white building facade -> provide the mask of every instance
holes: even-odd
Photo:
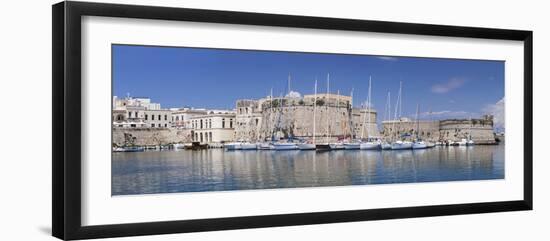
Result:
[[[233,141],[235,140],[235,129],[236,117],[235,112],[231,111],[222,111],[214,112],[212,111],[207,114],[198,116],[191,117],[190,120],[192,129],[191,133],[193,142],[194,141],[202,143],[215,144],[220,144]]]

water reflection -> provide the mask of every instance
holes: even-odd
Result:
[[[128,153],[113,153],[112,170],[112,195],[159,193],[186,192],[280,188],[399,183],[444,181],[498,179],[504,178],[504,145],[499,146],[441,147],[423,150],[381,151],[336,151],[330,152],[298,151],[226,151],[219,149],[213,149],[198,151],[159,151]]]

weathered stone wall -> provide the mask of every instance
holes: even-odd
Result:
[[[467,139],[471,136],[472,140],[478,144],[491,144],[495,143],[495,138],[493,128],[492,116],[485,116],[480,119],[454,119],[435,121],[419,121],[419,138],[430,141],[459,141],[462,139]],[[391,140],[401,139],[412,140],[416,138],[417,130],[417,125],[415,121],[406,119],[399,121],[387,121],[383,122],[383,127],[382,134],[384,138]],[[402,136],[406,134],[406,138]]]
[[[392,140],[411,140],[416,139],[417,135],[420,139],[437,142],[440,138],[439,125],[439,121],[418,121],[418,132],[417,129],[417,123],[411,120],[391,121],[384,121],[382,125],[383,125],[382,135],[385,139]]]
[[[191,142],[191,130],[187,129],[163,128],[164,129],[154,128],[114,128],[112,134],[113,144],[118,146],[131,145],[131,144],[140,146],[157,145],[161,145],[173,143],[184,143]]]
[[[490,144],[495,143],[495,138],[493,128],[493,121],[491,116],[488,116],[483,119],[460,119],[444,120],[440,121],[440,133],[441,139],[446,140],[458,141],[462,139],[466,139],[470,136],[475,143],[480,144]]]

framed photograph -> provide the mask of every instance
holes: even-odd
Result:
[[[79,239],[314,224],[523,210],[532,210],[532,32],[528,31],[284,15],[66,1],[53,5],[53,235],[61,239]]]

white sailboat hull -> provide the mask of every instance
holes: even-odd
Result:
[[[257,149],[257,145],[256,144],[248,143],[242,143],[241,146],[241,150],[255,150]]]
[[[344,149],[349,150],[356,150],[360,149],[360,143],[344,143]]]
[[[412,145],[412,149],[425,149],[427,148],[427,144],[424,142],[414,142]]]
[[[257,145],[257,148],[260,150],[271,150],[275,148],[269,143],[261,143]]]
[[[296,144],[292,143],[275,143],[273,144],[274,150],[297,150],[298,148],[298,146]]]
[[[410,142],[394,142],[396,143],[392,143],[391,148],[393,150],[399,150],[412,149],[412,143]]]
[[[360,144],[360,149],[363,150],[377,150],[381,148],[381,147],[380,143],[374,142],[365,142]]]
[[[316,145],[315,144],[303,143],[304,144],[299,144],[298,147],[300,150],[314,150],[316,149]]]
[[[333,150],[342,150],[344,149],[344,145],[339,143],[331,143],[333,144],[329,144],[329,145],[332,151]]]
[[[381,145],[381,149],[386,150],[391,150],[391,144],[389,143],[382,143]]]
[[[227,150],[240,150],[241,148],[241,143],[228,143],[224,145],[224,148]]]

